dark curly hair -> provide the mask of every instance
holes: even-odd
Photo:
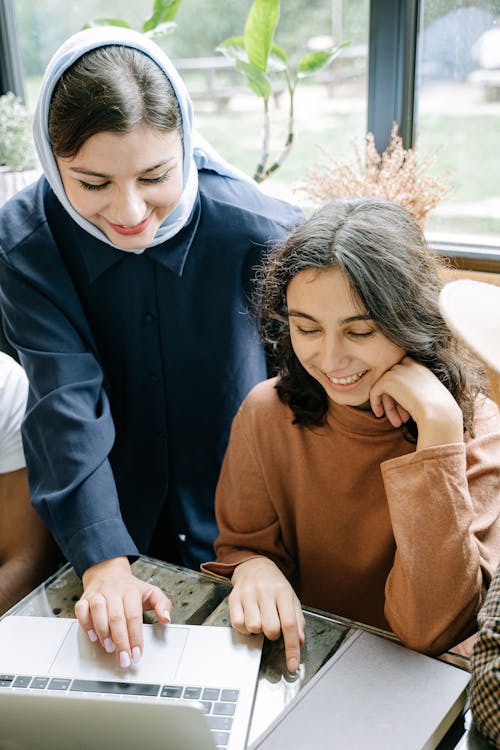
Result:
[[[428,367],[452,394],[462,410],[465,429],[472,433],[474,400],[479,392],[487,390],[484,373],[469,353],[454,337],[442,318],[438,304],[442,263],[428,247],[419,226],[403,208],[390,202],[375,198],[361,198],[353,200],[336,200],[326,205],[293,232],[268,258],[259,275],[260,298],[259,311],[262,335],[270,350],[279,378],[277,389],[279,397],[294,412],[294,423],[301,425],[320,425],[324,423],[328,406],[328,397],[322,386],[302,367],[293,350],[290,337],[286,296],[289,282],[302,270],[338,268],[344,273],[356,299],[360,301],[387,339],[404,349],[408,355]],[[411,419],[405,428],[408,439],[415,441],[417,434],[416,425]]]

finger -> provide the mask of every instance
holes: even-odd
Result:
[[[159,621],[165,624],[169,624],[171,621],[171,615],[172,603],[159,587],[153,586],[147,592],[145,596],[143,596],[143,610],[154,610]]]
[[[124,612],[128,634],[128,639],[130,650],[120,650],[120,644],[114,642],[117,649],[119,664],[124,668],[130,666],[131,660],[134,664],[139,662],[143,652],[143,611],[141,599],[136,590],[132,590],[125,594],[123,601]]]
[[[381,417],[384,415],[384,411],[381,398],[381,395],[376,392],[373,388],[370,392],[370,404],[372,411],[376,417]]]
[[[406,423],[410,418],[410,413],[403,407],[398,403],[397,402],[396,406],[399,416],[402,422],[402,423]]]
[[[107,603],[105,598],[101,593],[86,596],[89,605],[90,615],[95,631],[102,646],[108,653],[112,653],[115,649],[110,633],[110,628],[109,624]]]
[[[140,617],[138,617],[132,606],[130,618],[129,622],[125,616],[124,601],[120,599],[116,601],[112,600],[108,600],[108,616],[110,637],[119,662],[121,667],[126,668],[130,666],[131,658],[131,646],[129,638],[129,625],[133,633],[137,633],[137,629],[142,627],[142,607]]]
[[[254,634],[263,632],[262,620],[261,616],[260,607],[258,602],[253,594],[242,597],[239,597],[240,605],[242,609],[243,617],[243,627],[240,631]]]
[[[287,668],[290,672],[295,673],[298,669],[300,665],[300,647],[299,622],[297,616],[297,612],[291,598],[287,602],[278,602],[279,615],[284,642]]]
[[[231,625],[238,631],[245,634],[249,632],[246,628],[244,610],[240,598],[234,590],[229,594],[228,600],[229,612]]]
[[[381,398],[384,411],[386,416],[389,420],[393,427],[397,428],[402,425],[402,421],[397,409],[397,404],[393,397],[388,394],[384,393]]]
[[[299,628],[299,638],[301,647],[305,641],[305,620],[301,605],[297,599],[297,620]]]
[[[89,603],[85,597],[82,597],[75,605],[75,614],[79,622],[80,626],[91,642],[95,642],[99,639],[95,630],[90,614],[90,608]]]
[[[282,626],[277,600],[274,595],[263,597],[259,602],[262,625],[262,631],[266,637],[272,640],[276,640],[280,637],[282,630]]]

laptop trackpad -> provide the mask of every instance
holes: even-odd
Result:
[[[50,671],[51,675],[62,677],[78,677],[82,679],[95,679],[108,680],[156,682],[163,683],[174,680],[189,633],[188,629],[181,626],[171,627],[160,624],[145,626],[143,655],[139,663],[127,669],[119,667],[116,653],[107,654],[99,644],[91,643],[75,622],[68,632],[55,658]]]

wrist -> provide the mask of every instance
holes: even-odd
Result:
[[[87,568],[82,575],[82,581],[85,586],[92,578],[103,575],[108,576],[114,572],[119,573],[130,573],[130,564],[127,556],[121,556],[107,559],[99,562]]]
[[[251,570],[254,575],[260,570],[267,567],[269,565],[274,567],[278,567],[269,558],[260,555],[256,555],[243,561],[237,565],[233,572],[231,579],[231,582],[234,586],[239,577]]]
[[[441,413],[437,410],[431,414],[427,414],[424,418],[417,423],[418,431],[417,450],[421,450],[425,448],[449,444],[462,443],[464,439],[463,416],[458,404],[455,403],[456,408],[445,411]]]

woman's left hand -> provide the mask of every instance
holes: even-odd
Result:
[[[370,392],[370,402],[373,413],[378,417],[386,416],[394,427],[399,427],[411,417],[416,423],[418,430],[417,450],[432,446],[463,442],[463,418],[461,409],[449,391],[429,369],[406,355],[402,360],[391,368],[375,383]]]

